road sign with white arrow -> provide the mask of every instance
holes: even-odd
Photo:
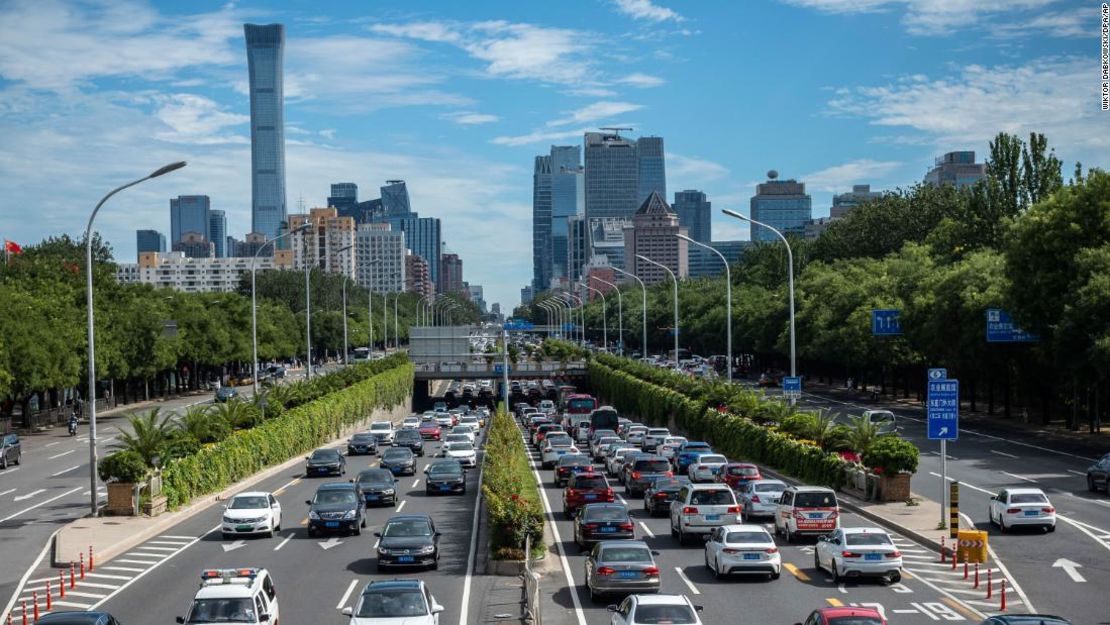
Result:
[[[246,542],[242,540],[238,540],[234,542],[229,544],[223,544],[222,547],[225,553],[238,549],[242,547],[246,546]]]
[[[337,539],[338,538],[333,537],[325,542],[318,542],[318,545],[326,551],[343,543]]]
[[[1060,558],[1053,563],[1053,568],[1061,568],[1066,572],[1073,582],[1082,583],[1087,581],[1077,570],[1083,566],[1080,564],[1064,558]]]

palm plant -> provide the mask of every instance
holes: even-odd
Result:
[[[145,413],[128,415],[131,432],[121,432],[118,436],[119,442],[115,448],[136,452],[148,467],[155,468],[155,457],[163,457],[167,443],[173,428],[171,421],[172,415],[161,416],[160,408],[154,408]]]
[[[850,448],[861,456],[865,456],[868,452],[875,441],[880,437],[876,426],[861,415],[851,418],[852,423],[847,435],[847,441]]]
[[[202,444],[217,442],[225,438],[230,432],[230,424],[219,415],[214,412],[211,406],[197,406],[188,407],[178,423],[178,427],[180,431]]]
[[[836,417],[828,410],[823,408],[811,413],[812,419],[805,437],[814,441],[824,450],[830,452],[841,451],[847,448],[849,431],[836,421]]]
[[[213,414],[221,418],[232,427],[238,429],[246,429],[257,425],[262,419],[262,414],[252,403],[238,399],[234,399],[215,406]]]

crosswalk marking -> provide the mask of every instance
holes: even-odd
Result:
[[[111,566],[102,566],[98,568],[109,570],[113,570],[129,572],[141,572],[145,569],[131,567]]]

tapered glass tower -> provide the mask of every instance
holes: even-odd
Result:
[[[283,119],[283,66],[284,26],[280,24],[258,25],[244,24],[248,60],[251,120],[252,164],[252,231],[262,233],[269,237],[276,236],[286,216],[284,140]]]

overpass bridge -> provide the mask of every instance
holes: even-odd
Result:
[[[416,380],[466,380],[501,379],[504,375],[502,362],[487,362],[483,359],[455,360],[445,359],[440,362],[421,362],[414,359]],[[509,363],[508,377],[512,379],[529,379],[546,378],[557,379],[583,377],[587,375],[586,361],[569,361],[565,363],[554,361],[527,362]]]

